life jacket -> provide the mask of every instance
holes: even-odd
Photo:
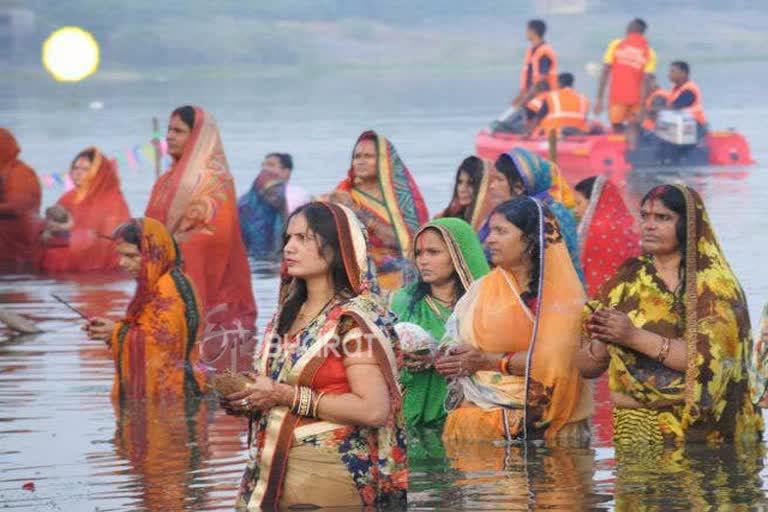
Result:
[[[642,128],[649,131],[653,131],[655,128],[655,121],[646,115],[652,108],[653,110],[655,100],[658,98],[662,98],[667,106],[669,104],[670,92],[660,88],[658,88],[649,94],[645,102],[646,117],[642,122]]]
[[[551,46],[547,43],[542,43],[535,48],[530,47],[526,50],[526,54],[521,72],[520,83],[521,91],[527,91],[541,81],[545,76],[539,69],[540,59],[545,56],[549,57],[552,62],[549,72],[545,75],[552,90],[556,89],[557,85],[557,57]],[[529,80],[529,68],[530,70],[530,83]]]
[[[693,81],[689,79],[684,83],[670,92],[669,104],[672,105],[680,95],[687,91],[692,92],[695,96],[695,101],[693,105],[683,108],[687,111],[695,118],[698,123],[702,125],[706,124],[706,119],[702,105],[701,94],[699,88]]]
[[[646,39],[641,34],[630,33],[615,48],[611,65],[611,82],[609,100],[611,104],[632,105],[640,105],[642,100],[641,95],[641,90],[647,64],[651,58],[651,49]]]
[[[550,92],[546,99],[548,106],[548,111],[546,116],[541,121],[537,129],[545,135],[550,133],[553,129],[560,133],[561,129],[565,127],[571,127],[582,131],[586,133],[590,131],[587,119],[589,108],[589,102],[587,98],[570,87],[566,87]]]

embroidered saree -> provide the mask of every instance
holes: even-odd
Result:
[[[578,227],[578,232],[581,260],[587,285],[588,295],[593,298],[598,292],[601,285],[608,280],[627,259],[640,255],[640,236],[634,219],[625,204],[617,187],[604,176],[599,176],[595,181],[587,210]]]
[[[130,218],[129,208],[120,189],[120,183],[115,164],[94,147],[90,147],[94,152],[94,159],[80,186],[67,192],[57,201],[57,205],[67,210],[74,223],[68,237],[68,243],[63,246],[49,246],[44,248],[41,268],[48,272],[74,272],[104,270],[114,270],[118,268],[118,258],[114,243],[109,238],[115,229]]]
[[[0,127],[0,248],[0,272],[22,272],[36,269],[39,263],[39,248],[38,235],[43,227],[38,216],[42,194],[39,181],[33,169],[17,158],[21,150],[14,136],[6,129]]]
[[[282,231],[288,216],[287,191],[287,181],[277,173],[266,170],[262,170],[256,178],[250,190],[238,200],[238,207],[243,241],[249,254],[258,257],[276,256],[282,244]]]
[[[276,407],[263,414],[253,414],[249,437],[250,457],[242,480],[237,506],[251,510],[278,506],[282,509],[293,505],[369,507],[405,506],[407,486],[407,453],[405,423],[402,413],[398,372],[399,348],[392,315],[380,306],[374,274],[368,262],[366,238],[354,213],[349,208],[324,202],[333,215],[343,250],[342,257],[354,295],[330,306],[292,339],[281,339],[276,330],[281,312],[279,307],[267,328],[261,353],[255,360],[256,372],[288,384],[308,386],[317,391],[331,394],[351,392],[343,362],[343,343],[365,337],[387,383],[391,400],[390,418],[384,427],[376,428],[338,424],[323,420],[296,416],[286,407]],[[293,291],[294,283],[289,279],[281,296],[282,301]]]
[[[490,178],[494,163],[486,159],[482,159],[483,167],[482,177],[480,183],[476,185],[472,204],[466,207],[461,207],[457,194],[456,187],[454,187],[454,194],[449,205],[437,218],[450,218],[454,217],[463,219],[470,224],[475,231],[479,231],[483,226],[490,213],[498,203],[489,192]]]
[[[140,224],[140,251],[142,259],[136,292],[128,307],[125,318],[116,324],[111,340],[111,349],[116,369],[112,391],[113,399],[131,399],[194,396],[199,395],[203,380],[203,373],[197,364],[199,352],[196,342],[201,331],[201,313],[198,300],[189,278],[181,270],[181,256],[171,235],[162,224],[150,217],[132,221]]]
[[[669,290],[657,273],[649,255],[629,260],[604,286],[594,302],[596,306],[616,309],[627,314],[635,326],[672,339],[683,339],[687,345],[688,366],[685,372],[673,370],[646,356],[617,345],[610,345],[609,384],[612,392],[629,396],[644,407],[639,409],[614,408],[615,444],[637,444],[642,439],[646,444],[657,445],[663,442],[700,441],[712,442],[746,440],[757,438],[763,428],[761,416],[753,405],[748,372],[752,343],[746,298],[720,247],[701,199],[697,192],[683,185],[678,185],[687,202],[686,228],[687,232],[684,291],[678,295]]]
[[[580,325],[585,296],[577,275],[568,263],[569,256],[554,216],[542,205],[539,236],[543,255],[543,269],[538,282],[536,306],[532,308],[521,296],[521,287],[512,273],[498,267],[472,285],[456,307],[446,326],[445,342],[466,345],[491,353],[524,352],[529,354],[528,377],[506,375],[496,371],[480,371],[471,376],[458,378],[449,384],[449,395],[445,406],[450,409],[446,422],[443,439],[447,443],[471,441],[509,441],[513,439],[567,439],[581,442],[588,438],[588,419],[592,413],[591,388],[580,376],[573,360],[580,347]]]
[[[562,177],[556,165],[540,156],[522,148],[516,148],[506,153],[514,163],[523,181],[527,195],[538,199],[551,210],[558,222],[562,235],[575,270],[583,283],[584,279],[579,254],[576,217],[573,212],[560,201],[566,200],[573,202],[573,194],[565,181]]]
[[[160,177],[154,185],[145,215],[163,223],[178,242],[184,258],[183,268],[192,281],[202,302],[206,325],[214,324],[221,327],[241,327],[248,330],[255,328],[256,306],[252,290],[249,265],[242,239],[233,179],[230,173],[216,121],[210,113],[195,106],[195,123],[181,158],[173,163],[170,169]]]
[[[403,407],[408,427],[441,427],[446,414],[444,406],[447,390],[445,380],[432,369],[413,373],[405,368],[401,373],[401,382],[406,391]],[[469,288],[474,281],[488,273],[489,269],[482,247],[472,227],[461,219],[445,218],[431,221],[418,231],[414,240],[427,230],[437,231],[445,242],[457,273],[465,289]],[[445,333],[445,324],[452,311],[433,299],[428,295],[414,302],[414,295],[421,283],[417,282],[409,285],[394,294],[391,303],[391,309],[398,317],[398,321],[414,323],[424,328],[437,340],[441,340]]]
[[[370,249],[381,287],[388,290],[400,288],[400,272],[407,260],[414,235],[421,225],[429,220],[427,208],[420,191],[412,175],[399,156],[395,148],[388,139],[372,131],[362,133],[354,147],[362,140],[374,140],[377,150],[377,160],[378,178],[383,200],[370,196],[355,186],[354,172],[351,165],[345,180],[338,184],[336,190],[350,195],[354,204],[353,209],[367,229],[370,242]]]

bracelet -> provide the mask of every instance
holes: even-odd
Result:
[[[662,341],[660,349],[657,357],[657,361],[661,364],[666,360],[669,354],[671,347],[671,342],[670,338],[662,337]]]
[[[312,417],[317,418],[318,416],[317,412],[318,410],[319,403],[322,397],[326,394],[325,392],[321,392],[314,397],[313,401],[313,405],[311,413]]]
[[[505,367],[505,373],[508,375],[512,375],[511,370],[510,372],[511,361],[515,354],[515,353],[511,352],[506,355],[505,360],[506,360]]]
[[[295,398],[291,408],[292,413],[299,416],[310,416],[312,411],[313,394],[311,388],[304,386],[297,386],[295,393]],[[298,394],[298,400],[295,399]]]
[[[587,348],[587,354],[590,359],[595,362],[600,364],[604,364],[607,360],[609,358],[599,359],[594,355],[593,350],[593,346],[594,340],[591,340],[588,345]]]
[[[502,353],[501,357],[498,362],[498,369],[499,373],[506,374],[508,374],[508,360],[507,358],[508,354],[506,353]]]

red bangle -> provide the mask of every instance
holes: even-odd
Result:
[[[503,374],[507,374],[508,372],[508,367],[507,353],[502,353],[498,363],[499,368],[499,372]]]

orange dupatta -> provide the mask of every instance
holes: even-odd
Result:
[[[456,307],[447,327],[449,337],[483,351],[494,353],[525,352],[529,353],[528,378],[504,375],[498,372],[478,372],[470,378],[462,379],[465,399],[472,403],[451,412],[446,423],[444,439],[463,439],[467,437],[493,436],[497,439],[526,436],[528,428],[543,431],[545,439],[553,439],[566,424],[584,419],[592,414],[591,391],[574,366],[574,358],[580,347],[582,311],[586,298],[555,220],[547,209],[543,208],[545,219],[544,265],[539,282],[536,311],[532,311],[521,297],[521,288],[512,274],[498,267],[475,283]],[[493,397],[492,402],[474,403],[471,398],[478,395],[473,388],[486,397]],[[506,410],[507,415],[497,413]]]
[[[19,159],[20,148],[14,136],[6,129],[0,127],[0,245],[3,249],[0,253],[0,272],[25,270],[31,266],[37,266],[39,257],[38,235],[42,227],[38,215],[42,194],[40,184],[34,170]]]
[[[113,241],[108,239],[115,229],[130,218],[130,211],[120,188],[120,182],[115,164],[107,158],[95,147],[89,147],[94,153],[94,158],[80,186],[63,194],[56,204],[67,210],[73,219],[74,226],[70,233],[68,245],[61,247],[45,247],[41,265],[42,269],[49,272],[111,270],[118,268],[118,258]]]
[[[170,169],[158,179],[152,191],[145,215],[163,222],[177,240],[184,256],[184,270],[190,277],[202,300],[206,323],[229,327],[238,325],[249,330],[255,328],[256,306],[252,291],[250,270],[241,234],[235,190],[217,124],[212,115],[199,107],[195,107],[195,122],[181,158],[173,163]]]
[[[189,278],[180,270],[181,258],[172,236],[161,223],[151,218],[131,221],[140,224],[140,251],[142,259],[137,288],[124,319],[117,323],[111,339],[111,348],[116,367],[112,396],[119,399],[167,396],[193,396],[199,394],[202,377],[197,364],[199,353],[195,346],[200,331],[201,317],[198,300]]]

